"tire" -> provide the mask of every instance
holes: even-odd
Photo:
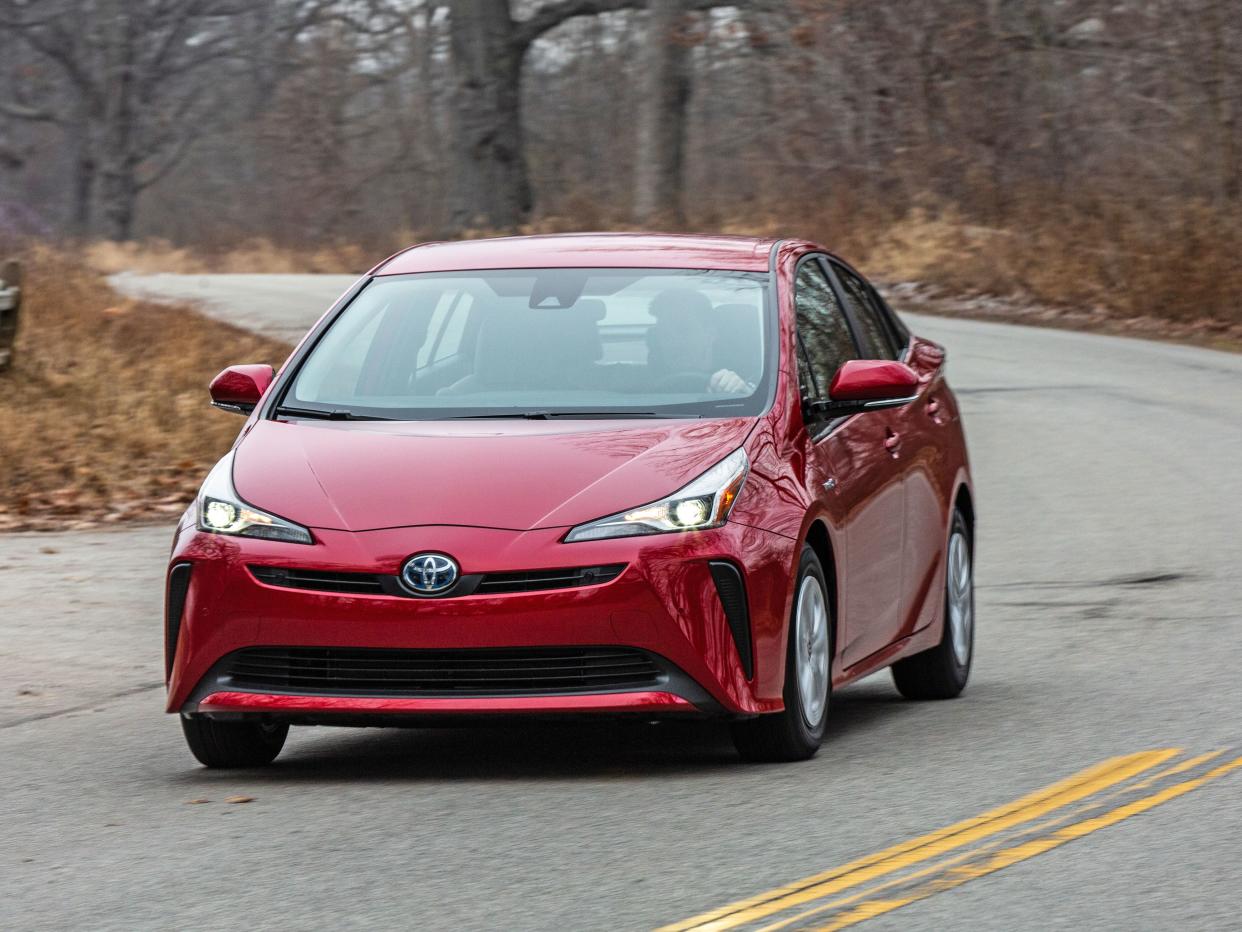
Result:
[[[901,695],[910,700],[939,700],[955,698],[963,691],[967,683],[973,658],[974,638],[974,606],[973,549],[969,526],[961,512],[955,509],[946,550],[946,576],[943,635],[937,646],[896,663],[892,668],[893,681]]]
[[[817,752],[825,732],[830,706],[833,614],[823,570],[815,553],[809,546],[804,545],[800,559],[790,620],[783,695],[785,708],[782,712],[767,714],[733,723],[732,735],[735,746],[744,760],[759,762],[789,762],[809,759]]]
[[[209,768],[243,768],[264,766],[271,763],[283,748],[289,729],[288,724],[271,724],[243,721],[217,721],[201,716],[182,715],[181,720],[184,736],[190,750],[198,761]]]

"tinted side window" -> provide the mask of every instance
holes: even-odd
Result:
[[[837,369],[846,361],[858,355],[845,317],[819,264],[812,260],[804,263],[798,271],[795,289],[795,301],[799,335],[809,360],[811,372],[821,397],[827,397],[828,388]]]
[[[864,334],[872,358],[896,359],[900,352],[883,316],[883,312],[874,302],[866,285],[846,269],[834,263],[833,269],[841,284],[850,311],[857,321]]]
[[[806,354],[805,348],[800,340],[796,355],[798,379],[801,398],[813,399],[817,397],[817,389],[810,372],[810,366]]]
[[[888,328],[898,349],[898,353],[902,352],[910,341],[911,335],[907,327],[885,299],[880,296],[877,289],[873,286],[868,289],[868,294],[872,301],[879,309],[882,317],[888,324]]]

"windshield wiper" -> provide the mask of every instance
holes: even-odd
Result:
[[[344,409],[336,409],[328,410],[303,408],[281,405],[276,408],[274,413],[279,416],[287,416],[331,420],[354,421],[386,421],[392,419],[383,417],[360,414]]]
[[[451,419],[529,419],[533,420],[564,419],[616,419],[639,418],[701,418],[701,415],[679,413],[673,414],[644,411],[606,411],[586,410],[584,411],[522,411],[458,416]]]

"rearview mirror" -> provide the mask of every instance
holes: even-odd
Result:
[[[835,373],[829,391],[829,400],[810,401],[808,407],[822,416],[837,417],[883,408],[897,407],[909,403],[917,397],[918,377],[914,370],[902,363],[889,360],[871,360],[858,359],[845,362]]]
[[[229,366],[213,379],[209,388],[212,406],[237,413],[250,414],[274,379],[274,370],[270,365],[256,364]]]

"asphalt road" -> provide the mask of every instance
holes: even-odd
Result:
[[[837,695],[828,740],[811,763],[763,767],[738,763],[723,727],[662,724],[419,731],[296,729],[278,763],[265,772],[207,773],[184,750],[176,719],[161,715],[159,607],[168,528],[0,537],[0,928],[245,928],[644,929],[684,919],[884,851],[881,857],[725,916],[721,924],[802,915],[791,927],[874,916],[867,929],[1214,929],[1242,927],[1242,771],[1224,772],[1242,753],[1242,531],[1242,357],[1178,346],[948,319],[909,318],[916,330],[948,346],[948,372],[964,406],[978,493],[978,651],[971,686],[959,701],[904,703],[882,674]],[[283,336],[309,324],[349,281],[286,276],[129,279],[123,286],[176,297],[210,295],[209,312]],[[1184,753],[1126,759],[930,842],[902,843],[1006,804],[1108,759],[1160,748]]]
[[[342,275],[248,274],[221,274],[187,275],[166,273],[142,275],[123,273],[111,277],[111,284],[121,292],[136,298],[194,304],[207,314],[294,345],[332,303],[357,280],[357,276]]]

